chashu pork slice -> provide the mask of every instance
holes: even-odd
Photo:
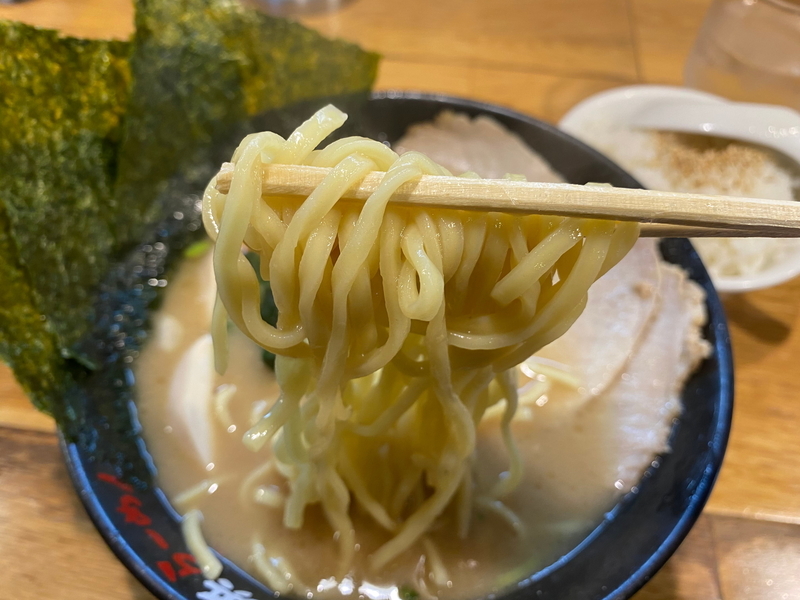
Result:
[[[540,156],[534,152],[516,135],[508,131],[493,119],[483,116],[470,119],[467,115],[446,111],[439,114],[434,121],[412,126],[403,138],[394,145],[399,153],[412,150],[422,152],[457,175],[470,171],[484,178],[501,179],[507,174],[524,175],[529,181],[546,182],[563,182],[563,178]]]
[[[687,378],[711,351],[710,344],[703,338],[701,329],[707,318],[702,288],[688,278],[683,270],[673,265],[661,262],[662,282],[660,289],[662,306],[639,351],[631,360],[621,377],[597,406],[587,412],[603,411],[616,425],[618,439],[623,442],[616,445],[616,472],[613,476],[618,488],[628,490],[640,479],[654,453],[662,453],[669,450],[669,436],[675,419],[682,411],[681,393]]]
[[[547,346],[525,363],[531,372],[537,372],[538,366],[564,368],[579,381],[579,387],[566,393],[559,408],[574,409],[584,401],[603,393],[614,383],[642,342],[650,321],[656,313],[659,301],[658,289],[660,280],[659,256],[655,240],[643,239],[637,242],[629,254],[590,288],[586,308],[580,317],[564,335]]]
[[[705,320],[704,292],[679,268],[659,261],[660,283],[657,291],[660,301],[636,352],[606,391],[567,414],[547,410],[551,404],[559,404],[568,390],[563,386],[554,386],[533,408],[531,418],[516,418],[511,426],[524,462],[523,481],[505,502],[523,520],[532,519],[557,524],[577,521],[594,522],[598,505],[610,508],[618,497],[635,486],[655,456],[668,450],[668,441],[674,420],[681,412],[680,394],[688,376],[711,349],[701,335],[701,327]],[[486,482],[505,468],[508,459],[500,441],[489,435],[481,435],[478,452],[481,457],[479,481]],[[497,427],[497,421],[488,420],[481,428]]]

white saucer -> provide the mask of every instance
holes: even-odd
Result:
[[[608,121],[622,125],[628,125],[630,116],[635,114],[649,102],[673,99],[690,100],[699,103],[729,103],[727,99],[707,93],[682,87],[651,85],[635,85],[617,88],[599,93],[584,100],[571,109],[561,120],[557,126],[581,140],[581,133],[589,123]],[[753,275],[728,277],[713,277],[715,287],[721,292],[744,292],[774,286],[800,275],[800,245],[797,250],[782,261],[765,270]],[[743,127],[747,127],[747,123],[743,123]]]

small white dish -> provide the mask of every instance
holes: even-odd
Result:
[[[657,106],[678,105],[699,107],[691,110],[695,116],[704,113],[707,108],[716,105],[721,108],[735,103],[728,100],[708,93],[681,87],[650,85],[636,85],[617,88],[591,96],[574,107],[560,120],[559,127],[579,139],[583,139],[582,133],[591,123],[604,122],[618,124],[623,127],[637,127],[636,121],[641,121],[641,116]],[[774,286],[800,275],[800,244],[787,253],[780,262],[754,274],[733,276],[712,275],[716,288],[721,292],[740,293]],[[669,111],[660,111],[658,117],[665,130],[686,131],[686,122],[692,115],[677,116],[674,123],[669,123]],[[710,130],[707,134],[746,140],[750,134],[750,123],[742,118],[740,135],[731,135],[736,123],[726,122],[726,136]],[[703,130],[693,129],[694,133],[702,134]],[[753,110],[761,105],[750,105]],[[764,124],[756,118],[760,127]]]

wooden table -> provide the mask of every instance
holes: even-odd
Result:
[[[384,54],[377,87],[444,92],[500,103],[553,122],[584,97],[604,89],[635,82],[680,84],[682,66],[710,0],[377,0],[357,0],[336,14],[305,19],[306,23],[328,35],[350,39]],[[794,379],[800,367],[800,279],[773,289],[727,298],[725,302],[731,325],[736,362],[736,405],[733,430],[724,468],[704,515],[677,553],[636,598],[640,599],[800,600],[800,405]],[[67,478],[51,421],[33,410],[5,367],[0,367],[0,590],[2,598],[142,599],[151,597],[111,554],[87,518]],[[29,3],[0,7],[0,18],[17,19],[83,36],[126,38],[132,32],[131,0],[33,0]]]

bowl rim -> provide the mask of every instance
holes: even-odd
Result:
[[[602,590],[602,600],[621,600],[629,598],[645,584],[663,565],[676,550],[702,512],[721,468],[731,428],[733,401],[733,360],[726,318],[719,296],[715,293],[707,294],[706,305],[710,309],[708,325],[714,327],[716,340],[714,351],[718,364],[719,394],[715,402],[713,436],[708,443],[711,453],[700,480],[680,518],[653,553],[614,590]],[[84,507],[95,527],[120,561],[152,594],[165,599],[180,599],[158,574],[133,550],[101,504],[98,495],[94,492],[76,443],[67,441],[59,429],[58,436],[68,473]],[[570,143],[581,147],[600,162],[611,165],[628,174],[608,157],[557,127],[509,108],[481,101],[434,93],[389,90],[371,93],[370,100],[421,100],[442,104],[442,110],[455,107],[501,116],[539,128]],[[622,496],[600,524],[579,543],[562,557],[524,580],[534,582],[556,571],[579,553],[600,534],[608,520],[623,509],[626,496]],[[527,590],[510,587],[488,597],[501,600],[517,600],[524,597]],[[152,486],[163,506],[172,517],[178,515],[158,486]],[[149,457],[140,437],[140,452]],[[223,556],[223,563],[233,564]],[[242,571],[247,579],[253,578]]]

